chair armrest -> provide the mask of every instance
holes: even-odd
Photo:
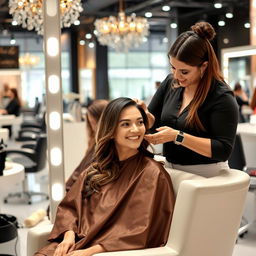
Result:
[[[48,241],[47,240],[52,229],[53,225],[48,221],[47,220],[45,225],[45,222],[43,222],[39,225],[30,229],[29,230],[27,234],[27,256],[33,256],[35,252],[36,252],[40,249],[46,245],[47,245]]]
[[[181,255],[171,248],[166,246],[163,247],[153,248],[137,250],[122,251],[110,252],[106,252],[102,253],[94,254],[94,256],[181,256]]]
[[[37,122],[33,123],[32,122],[30,123],[25,123],[21,124],[21,128],[23,129],[24,128],[36,128],[41,129],[41,127],[42,125]]]
[[[27,149],[32,149],[33,150],[34,149],[36,145],[36,141],[31,141],[28,143],[26,143],[21,146],[22,149],[26,148]]]
[[[35,133],[36,134],[40,134],[42,131],[43,130],[39,128],[29,127],[24,127],[23,129],[22,127],[20,131],[19,129],[19,135],[21,135],[26,132]]]
[[[39,225],[29,230],[27,236],[27,256],[33,256],[35,252],[36,252],[44,246],[47,245],[48,241],[47,240],[52,229],[53,225],[48,223],[45,225],[46,224]],[[94,255],[97,256],[134,256],[178,256],[178,253],[170,247],[164,246],[165,247],[152,248],[148,249],[134,250],[124,251],[108,252],[97,254]]]
[[[12,154],[17,154],[25,156],[29,158],[34,161],[35,155],[35,151],[31,149],[7,149],[6,151],[6,155],[8,156]]]

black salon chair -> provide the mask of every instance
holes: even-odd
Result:
[[[8,203],[10,199],[14,197],[18,197],[24,199],[26,203],[31,204],[33,196],[41,196],[42,199],[48,199],[48,194],[40,192],[26,191],[27,183],[27,175],[31,173],[36,173],[40,171],[45,167],[46,163],[47,138],[45,134],[39,134],[36,139],[35,143],[23,145],[21,149],[10,149],[6,150],[7,155],[13,162],[18,163],[24,166],[25,170],[26,177],[23,183],[23,191],[18,193],[9,194],[4,200],[5,203]]]
[[[34,107],[30,108],[28,108],[22,107],[21,110],[21,114],[26,117],[29,116],[31,116],[33,118],[39,114],[41,106],[41,103],[37,100],[36,99]]]
[[[18,132],[18,137],[14,140],[23,142],[27,141],[36,140],[37,136],[42,133],[46,133],[46,123],[45,119],[46,117],[46,113],[44,112],[41,117],[33,121],[26,121],[21,124],[20,129]]]
[[[245,171],[247,170],[246,162],[244,152],[241,138],[240,134],[237,134],[235,140],[235,142],[233,150],[230,156],[228,161],[230,168]]]

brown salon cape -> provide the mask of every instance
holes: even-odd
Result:
[[[49,238],[50,243],[34,255],[45,255],[52,256],[57,245],[62,241],[64,233],[69,230],[73,230],[76,235],[76,240],[75,249],[84,249],[94,245],[100,244],[107,251],[112,251],[138,249],[163,246],[167,242],[174,206],[174,195],[171,180],[169,175],[160,163],[139,153],[125,160],[120,162],[121,173],[118,179],[106,185],[102,186],[99,192],[94,192],[89,198],[83,198],[82,193],[84,184],[86,177],[86,172],[83,172],[77,181],[72,187],[60,204],[58,208],[55,223]]]

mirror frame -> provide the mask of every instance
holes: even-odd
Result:
[[[256,44],[255,46],[249,45],[245,46],[242,46],[229,48],[225,48],[221,50],[221,65],[224,78],[224,79],[228,84],[230,83],[229,78],[229,74],[228,70],[229,66],[229,59],[232,58],[239,57],[256,55]],[[255,74],[251,74],[250,89],[252,92],[254,87],[254,86],[256,83],[256,72]]]

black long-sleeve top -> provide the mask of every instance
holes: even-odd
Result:
[[[8,114],[12,114],[16,116],[19,116],[20,112],[20,106],[18,100],[17,102],[17,98],[16,100],[15,98],[11,100],[6,107],[7,108],[5,108]]]
[[[181,145],[177,145],[172,142],[168,142],[164,144],[163,154],[170,163],[185,165],[202,164],[208,164],[222,161],[226,161],[231,153],[234,142],[238,120],[238,107],[232,92],[225,83],[218,81],[213,81],[209,92],[204,102],[198,110],[199,117],[206,131],[201,131],[194,128],[187,127],[185,124],[189,109],[189,105],[179,114],[179,110],[181,106],[184,87],[174,88],[171,85],[171,78],[170,74],[162,83],[152,99],[148,107],[149,111],[155,116],[155,122],[153,128],[164,126],[168,126],[174,129],[180,130],[184,132],[198,137],[209,138],[211,139],[212,158],[209,158],[199,154]]]

